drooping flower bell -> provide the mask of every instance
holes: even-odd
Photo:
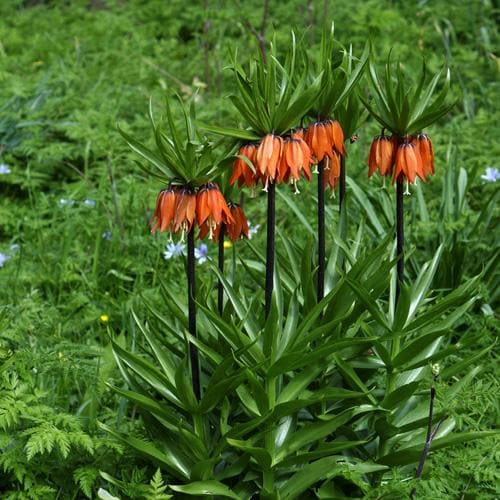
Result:
[[[434,175],[434,156],[432,143],[430,137],[426,134],[421,132],[412,138],[412,142],[416,145],[418,150],[420,154],[421,162],[421,168],[424,179],[429,175]]]
[[[328,156],[327,158],[324,171],[324,185],[325,189],[328,186],[333,191],[335,188],[341,172],[341,158],[339,154],[335,152],[331,160]]]
[[[395,140],[391,137],[385,135],[382,130],[382,133],[374,138],[371,145],[368,160],[369,169],[368,176],[370,177],[378,170],[379,174],[383,176],[391,176],[395,158]]]
[[[344,135],[341,126],[337,120],[326,120],[313,123],[308,128],[305,135],[305,140],[311,150],[315,162],[321,162],[326,156],[333,160],[334,152],[344,156],[346,153],[344,145]]]
[[[245,215],[243,210],[240,205],[233,203],[229,203],[229,207],[234,221],[233,223],[229,223],[226,227],[227,233],[229,237],[232,241],[236,241],[238,239],[243,237],[248,238],[249,233],[249,229],[248,222]]]
[[[300,178],[301,171],[308,180],[311,180],[311,173],[310,166],[312,163],[312,158],[310,149],[306,142],[302,139],[300,131],[299,133],[295,133],[289,138],[284,140],[280,162],[278,166],[278,171],[277,178],[278,182],[289,182],[294,185],[297,194],[298,192],[296,184]]]
[[[231,177],[229,181],[229,185],[233,185],[236,181],[240,188],[244,183],[248,188],[256,184],[259,177],[242,157],[247,158],[251,163],[255,165],[255,159],[257,148],[255,144],[245,144],[239,150],[238,156],[233,163],[233,169]]]
[[[167,229],[172,230],[173,228],[174,218],[176,211],[177,200],[179,189],[175,186],[171,186],[166,189],[162,190],[158,195],[155,209],[152,220],[156,221],[151,230],[151,234],[159,228],[161,233]]]
[[[233,218],[225,200],[217,185],[213,181],[201,186],[196,196],[196,219],[199,227],[206,226],[211,239],[214,232],[221,223],[228,224],[234,222]]]
[[[256,167],[262,178],[266,189],[269,182],[273,182],[275,181],[282,152],[283,143],[283,139],[279,136],[272,134],[267,134],[261,141],[256,151],[255,160]]]
[[[228,221],[224,225],[225,235],[226,233],[232,242],[243,237],[248,238],[249,232],[249,228],[247,220],[243,210],[240,205],[230,202],[227,205],[230,211],[232,217],[232,221]],[[207,224],[203,224],[200,228],[199,238],[204,239],[209,233],[209,228]],[[220,233],[222,225],[217,225],[213,231],[212,236],[212,240],[218,241],[220,237]]]
[[[419,149],[415,143],[411,142],[411,138],[407,137],[398,146],[395,159],[395,167],[393,181],[401,180],[403,178],[409,182],[414,183],[417,176],[424,180],[426,180],[422,170],[422,162]]]
[[[173,224],[173,232],[177,232],[180,230],[187,233],[190,231],[195,221],[196,209],[196,195],[193,189],[187,185],[178,190],[176,197],[176,203]]]

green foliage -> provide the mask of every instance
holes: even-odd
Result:
[[[352,46],[347,50],[343,47],[338,47],[334,37],[334,27],[332,23],[331,28],[323,31],[316,74],[321,76],[321,86],[322,91],[313,105],[310,114],[313,119],[334,117],[336,112],[346,99],[349,99],[352,92],[355,88],[363,74],[369,55],[369,46],[366,45],[363,53],[359,59],[355,59],[352,53]],[[345,131],[347,136],[352,135],[353,130],[350,134],[350,126]],[[357,65],[353,68],[355,60]],[[349,104],[345,107],[349,109]]]
[[[180,97],[177,97],[183,113],[183,126],[186,136],[185,140],[181,135],[174,121],[168,97],[166,101],[166,119],[162,118],[156,125],[150,101],[150,111],[149,116],[153,130],[158,153],[152,151],[119,128],[117,129],[132,149],[151,164],[159,171],[156,175],[162,177],[164,181],[169,182],[187,184],[202,184],[213,178],[213,174],[217,169],[217,162],[207,139],[200,137],[195,127],[195,114],[194,101],[187,110]]]
[[[300,254],[305,264],[312,254],[282,236],[288,255],[281,255],[276,270],[276,298],[267,321],[261,314],[258,295],[249,302],[248,283],[231,283],[214,267],[229,297],[222,317],[200,304],[202,313],[198,323],[199,339],[193,340],[202,357],[202,399],[197,402],[192,391],[186,365],[184,305],[170,295],[167,315],[149,305],[152,315],[146,325],[134,316],[147,344],[147,358],[112,344],[117,363],[129,389],[114,391],[140,407],[149,436],[148,441],[117,433],[105,425],[101,427],[187,485],[171,487],[182,493],[248,497],[259,492],[279,498],[295,498],[328,481],[336,491],[368,491],[371,484],[375,485],[389,465],[410,466],[418,461],[427,424],[428,388],[432,380],[431,367],[467,347],[475,338],[466,334],[452,342],[448,332],[457,326],[475,301],[478,279],[468,282],[451,293],[428,296],[443,250],[439,250],[433,260],[423,266],[413,286],[404,288],[397,310],[392,314],[394,293],[391,276],[394,263],[387,252],[387,239],[371,252],[354,257],[348,247],[341,248],[347,267],[344,275],[330,261],[328,281],[332,289],[317,306],[307,298],[314,284],[310,265],[303,267],[296,282],[292,272]],[[494,432],[467,432],[449,435],[456,423],[442,408],[435,415],[445,421],[432,446],[435,450],[461,442],[493,436]],[[440,373],[443,381],[469,368],[483,351]],[[472,379],[473,374],[443,390],[452,399]],[[165,326],[176,341],[162,340]],[[256,256],[261,261],[265,258],[253,247]]]
[[[267,134],[283,135],[299,125],[300,121],[306,114],[323,90],[322,86],[321,74],[308,82],[308,67],[303,50],[302,44],[298,45],[294,32],[283,62],[278,59],[274,42],[271,46],[271,51],[267,57],[260,53],[260,58],[249,61],[249,67],[246,71],[239,61],[238,54],[234,54],[231,68],[235,76],[238,92],[229,97],[239,113],[256,137],[261,137]],[[249,136],[247,130],[238,135],[234,130],[227,131],[222,128],[204,126],[207,130],[248,140]]]
[[[427,84],[426,79],[427,74],[425,62],[423,64],[420,76],[417,83],[412,85],[408,81],[408,75],[404,73],[402,66],[399,62],[394,70],[389,59],[385,66],[385,79],[381,81],[373,64],[368,65],[372,86],[375,92],[375,107],[363,100],[364,104],[370,112],[384,128],[401,137],[418,132],[427,127],[447,114],[457,103],[444,103],[450,87],[450,71],[446,72],[442,88],[437,96],[433,96],[442,76],[442,72],[438,73]]]

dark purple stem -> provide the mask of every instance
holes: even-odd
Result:
[[[194,229],[191,228],[187,236],[187,272],[188,294],[188,327],[190,335],[195,338],[197,337],[196,324],[196,299],[195,268],[194,245]],[[190,344],[190,355],[193,390],[198,402],[201,398],[200,373],[198,349],[191,341]]]
[[[223,222],[220,227],[219,239],[218,246],[218,267],[222,275],[224,272],[224,243],[225,229],[225,225]],[[218,310],[220,315],[222,316],[223,312],[224,294],[224,290],[222,280],[219,279],[218,284]]]
[[[266,259],[265,297],[265,317],[268,318],[271,308],[273,288],[274,272],[275,248],[275,183],[269,181],[267,195],[267,236]]]
[[[403,178],[398,178],[396,185],[396,251],[398,259],[397,264],[396,302],[396,306],[399,299],[402,284],[404,280],[404,202],[404,194]]]
[[[323,299],[324,295],[325,260],[325,199],[324,176],[324,160],[318,163],[318,165],[317,206],[318,222],[318,261],[317,284],[317,301],[319,302]]]

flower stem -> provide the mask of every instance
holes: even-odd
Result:
[[[324,160],[318,163],[318,178],[317,201],[318,205],[317,209],[318,219],[318,261],[317,284],[317,301],[319,302],[323,299],[324,293],[325,260],[325,200],[324,177],[324,169],[325,165]]]
[[[196,329],[196,303],[195,268],[194,245],[194,229],[191,228],[187,236],[187,273],[188,295],[188,327],[190,335],[196,338],[197,334]],[[197,347],[190,342],[190,354],[193,390],[198,402],[201,398],[200,379],[199,357]]]
[[[270,312],[272,300],[274,272],[275,248],[275,182],[269,182],[267,194],[268,199],[267,210],[267,236],[266,259],[265,297],[265,317],[267,318]]]
[[[420,480],[422,475],[425,463],[431,447],[432,442],[438,431],[443,421],[443,418],[439,421],[433,430],[433,420],[434,402],[436,394],[436,389],[432,386],[431,388],[429,409],[427,427],[427,433],[425,443],[420,458],[415,477],[418,480]],[[416,486],[410,491],[410,499],[414,499],[416,492]]]
[[[402,284],[404,280],[404,206],[403,202],[404,198],[404,191],[403,180],[401,177],[397,180],[396,187],[396,251],[398,259],[397,264],[396,298],[395,302],[396,306],[399,299]]]
[[[224,246],[225,224],[221,223],[219,236],[218,249],[218,267],[222,275],[224,271]],[[218,283],[218,310],[221,317],[223,313],[224,293],[223,284],[219,278]]]

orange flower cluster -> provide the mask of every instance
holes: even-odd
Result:
[[[311,180],[311,173],[310,166],[321,161],[326,157],[327,161],[325,180],[325,184],[334,187],[336,180],[340,175],[340,157],[345,154],[343,130],[337,120],[327,120],[314,123],[306,130],[300,128],[295,130],[290,136],[285,138],[272,134],[266,135],[258,145],[252,144],[247,144],[241,147],[237,157],[233,164],[233,171],[229,182],[231,186],[237,182],[240,188],[244,183],[247,187],[255,186],[260,179],[266,188],[269,182],[288,182],[293,184],[298,193],[296,185],[302,174],[307,180]]]
[[[309,127],[305,135],[305,139],[310,148],[313,155],[313,162],[317,163],[323,160],[326,162],[324,180],[325,187],[328,186],[333,190],[335,188],[337,181],[340,176],[341,162],[341,156],[346,156],[346,151],[344,145],[344,136],[342,128],[340,124],[337,120],[326,120],[313,123]]]
[[[428,175],[434,174],[434,157],[432,143],[428,135],[420,133],[415,136],[407,136],[403,138],[396,136],[386,136],[382,131],[381,135],[375,137],[371,145],[368,159],[369,171],[368,175],[372,176],[377,169],[382,176],[392,176],[393,182],[404,177],[408,182],[414,183],[418,176],[424,182]]]
[[[230,237],[236,239],[242,234],[248,235],[248,224],[241,208],[235,205],[228,206],[216,183],[209,182],[199,188],[197,192],[189,186],[170,186],[159,193],[153,218],[155,222],[151,230],[152,233],[158,229],[162,232],[166,230],[174,232],[183,231],[188,233],[196,222],[200,229],[200,238],[204,238],[209,233],[211,240],[220,229],[221,224],[225,224]]]
[[[240,148],[238,156],[233,164],[233,171],[229,183],[231,185],[237,182],[240,187],[245,184],[249,187],[257,184],[260,179],[266,188],[269,182],[289,182],[296,186],[302,172],[307,179],[311,178],[310,166],[312,162],[311,152],[303,137],[303,131],[297,131],[286,139],[273,134],[266,135],[258,145],[250,144],[245,145]],[[253,164],[254,170],[250,168]]]

